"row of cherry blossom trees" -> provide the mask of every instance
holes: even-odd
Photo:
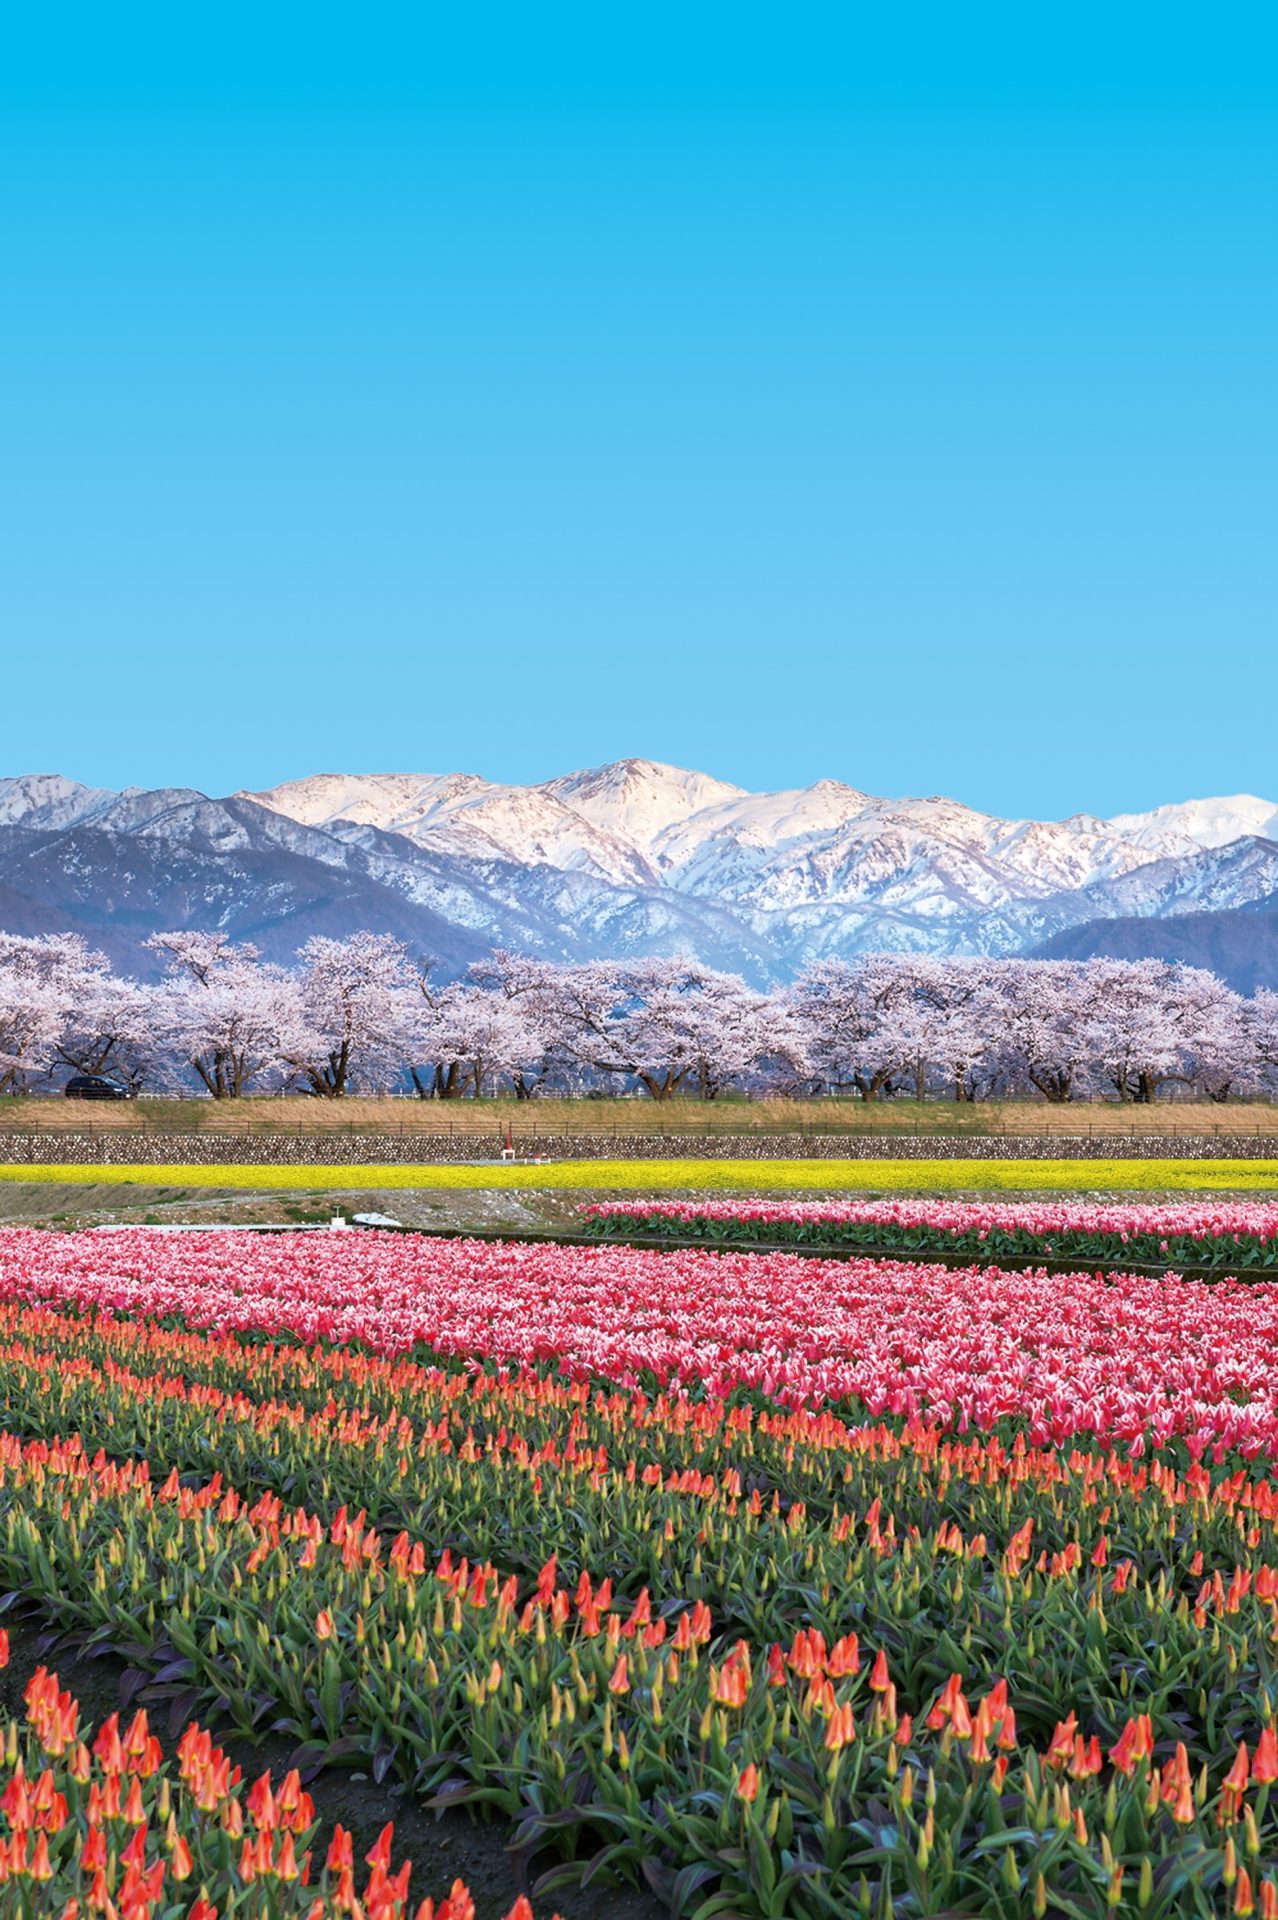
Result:
[[[725,1089],[882,1098],[938,1094],[963,1101],[1030,1092],[1054,1103],[1095,1095],[1147,1103],[1175,1089],[1212,1099],[1278,1092],[1278,993],[1242,998],[1205,970],[1162,962],[949,959],[893,953],[814,962],[792,983],[765,993],[688,958],[557,966],[502,951],[449,981],[390,936],[313,937],[300,948],[293,970],[265,963],[254,948],[215,934],[173,931],[145,942],[163,971],[156,982],[121,976],[76,936],[0,937],[0,1093],[54,1087],[73,1073],[108,1074],[135,1092],[199,1090],[219,1099],[290,1088],[329,1098],[370,1091],[413,1091],[425,1099],[635,1090],[660,1102],[684,1093],[712,1099]]]

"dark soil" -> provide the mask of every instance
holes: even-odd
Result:
[[[320,1828],[314,1849],[321,1860],[337,1822],[353,1835],[357,1860],[364,1858],[387,1821],[394,1821],[393,1861],[411,1858],[413,1900],[442,1897],[458,1877],[466,1883],[477,1906],[477,1920],[501,1920],[521,1891],[533,1897],[537,1920],[558,1913],[565,1920],[668,1920],[667,1909],[647,1889],[597,1885],[538,1894],[537,1882],[559,1864],[550,1856],[538,1857],[521,1877],[507,1849],[509,1830],[504,1823],[481,1824],[457,1809],[436,1814],[389,1785],[376,1785],[368,1775],[332,1769],[304,1780],[314,1799]],[[175,1723],[146,1677],[114,1654],[91,1658],[55,1631],[46,1631],[38,1618],[10,1618],[11,1661],[0,1674],[0,1712],[21,1719],[25,1712],[23,1692],[36,1667],[46,1665],[81,1704],[81,1732],[87,1739],[113,1711],[130,1714],[140,1705],[148,1708],[151,1728],[170,1760],[189,1717],[180,1713]],[[250,1781],[269,1768],[277,1785],[292,1763],[293,1742],[275,1735],[253,1745],[218,1726],[216,1717],[203,1712],[197,1717]]]

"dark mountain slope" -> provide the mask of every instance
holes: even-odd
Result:
[[[1278,893],[1240,908],[1173,915],[1160,919],[1129,917],[1091,921],[1060,932],[1034,950],[1042,957],[1080,959],[1101,956],[1119,959],[1155,958],[1183,962],[1210,969],[1241,993],[1252,994],[1258,986],[1278,990]]]
[[[291,964],[298,945],[313,933],[342,936],[366,927],[395,934],[419,954],[435,956],[452,973],[487,953],[491,943],[365,876],[280,849],[218,852],[142,835],[121,835],[90,827],[52,834],[0,827],[0,923],[11,933],[79,932],[108,953],[114,965],[129,972],[146,972],[141,942],[157,929],[188,928],[224,931],[236,940],[252,940],[268,959]]]

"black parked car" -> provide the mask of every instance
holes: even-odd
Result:
[[[128,1089],[110,1078],[99,1075],[76,1075],[67,1082],[64,1090],[66,1098],[113,1100],[126,1100],[132,1097]]]

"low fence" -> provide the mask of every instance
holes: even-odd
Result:
[[[765,1162],[802,1159],[881,1160],[968,1159],[994,1161],[1049,1159],[1278,1159],[1278,1138],[1262,1134],[1120,1134],[892,1135],[790,1133],[712,1136],[674,1133],[661,1135],[514,1133],[516,1159],[546,1158],[551,1160],[724,1159]],[[223,1165],[278,1166],[457,1165],[500,1160],[503,1134],[297,1132],[256,1135],[242,1133],[6,1132],[0,1133],[0,1162],[10,1165]]]

